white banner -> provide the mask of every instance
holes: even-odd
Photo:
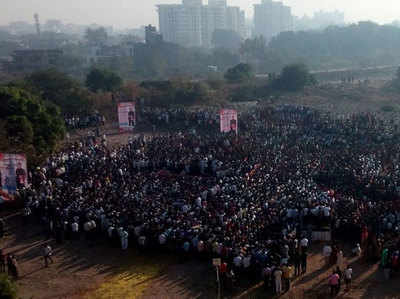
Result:
[[[133,102],[126,102],[124,103],[118,103],[118,108],[119,128],[121,132],[126,131],[133,131],[134,128],[136,124],[136,114],[135,103]]]
[[[221,110],[220,111],[220,128],[221,132],[226,133],[233,131],[235,131],[237,135],[238,131],[238,115],[236,110],[230,109],[223,109]]]

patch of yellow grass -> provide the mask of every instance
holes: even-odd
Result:
[[[149,286],[152,280],[159,276],[163,270],[165,270],[169,265],[173,263],[173,258],[169,256],[147,257],[139,256],[137,254],[121,260],[126,263],[116,270],[115,274],[111,274],[107,281],[103,283],[94,291],[86,295],[86,299],[117,299],[121,298],[126,299],[132,299],[139,298]]]

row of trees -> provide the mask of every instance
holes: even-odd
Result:
[[[285,66],[279,76],[274,75],[274,73],[269,73],[269,83],[270,87],[276,90],[289,91],[295,92],[301,90],[308,85],[314,85],[317,83],[315,77],[311,75],[306,65],[302,64],[293,64],[291,65]],[[230,69],[225,73],[225,78],[228,82],[233,83],[248,83],[254,78],[254,74],[251,66],[248,64],[241,63]]]
[[[86,76],[86,86],[66,75],[55,70],[40,71],[27,76],[22,80],[15,81],[0,87],[0,151],[26,152],[31,161],[39,162],[47,155],[56,149],[58,142],[64,138],[65,131],[63,116],[68,115],[86,114],[96,110],[108,116],[115,117],[115,105],[117,101],[137,99],[143,98],[150,104],[159,106],[178,105],[215,104],[228,99],[232,94],[246,99],[249,94],[254,94],[256,89],[248,87],[255,77],[251,66],[247,64],[239,64],[226,71],[225,77],[228,84],[222,81],[200,81],[180,80],[146,81],[140,84],[130,83],[123,84],[123,80],[115,74],[107,70],[93,69]],[[285,68],[282,73],[273,80],[263,81],[262,85],[263,91],[297,91],[314,82],[305,65],[292,65]],[[238,93],[236,88],[242,89]]]
[[[369,22],[362,22],[344,27],[330,27],[322,31],[282,32],[269,43],[262,37],[258,37],[241,41],[237,34],[224,30],[218,30],[214,32],[213,41],[214,49],[209,51],[198,49],[189,49],[166,43],[157,46],[143,45],[143,51],[138,51],[132,67],[137,77],[167,78],[186,75],[190,75],[194,77],[205,77],[208,72],[207,66],[214,65],[222,72],[242,62],[251,65],[255,73],[263,73],[280,72],[288,64],[305,64],[314,69],[327,69],[345,67],[361,67],[378,65],[395,64],[400,63],[400,55],[398,51],[400,44],[400,28],[393,26],[382,26]]]

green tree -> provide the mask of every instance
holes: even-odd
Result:
[[[16,299],[17,297],[17,288],[15,283],[5,274],[1,274],[0,277],[0,298],[3,299]]]
[[[86,78],[86,85],[91,91],[96,92],[100,90],[112,92],[122,87],[123,79],[114,73],[107,70],[99,69],[95,68],[90,71]]]
[[[281,74],[273,83],[275,87],[282,90],[293,91],[297,91],[301,90],[308,85],[315,84],[315,79],[309,72],[307,67],[303,64],[293,64],[287,66],[283,69]]]
[[[234,67],[227,70],[225,74],[225,79],[230,82],[233,83],[238,83],[248,81],[253,77],[252,69],[250,65],[248,64],[240,63]]]
[[[0,120],[1,118],[0,127],[5,133],[6,140],[0,142],[0,150],[4,151],[23,152],[27,154],[31,161],[38,162],[47,155],[54,151],[58,142],[64,138],[65,130],[63,121],[61,117],[59,109],[51,103],[45,102],[23,89],[15,87],[0,87]]]
[[[12,115],[6,119],[6,124],[5,128],[7,131],[11,145],[17,148],[19,148],[25,144],[31,144],[33,140],[34,131],[33,130],[32,124],[25,115]]]
[[[81,86],[79,82],[76,81],[67,75],[51,68],[50,70],[36,72],[25,78],[25,81],[20,84],[15,84],[18,86],[28,90],[37,95],[41,98],[58,106],[63,113],[77,113],[90,110],[91,106],[90,101],[90,93]]]

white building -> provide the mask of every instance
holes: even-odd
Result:
[[[214,31],[219,29],[236,31],[240,36],[244,37],[245,33],[245,13],[238,7],[233,7],[227,6],[227,0],[209,0],[207,5],[203,5],[202,0],[183,0],[182,4],[158,5],[159,21],[160,32],[163,36],[165,41],[179,44],[188,47],[206,47],[208,48],[212,46],[212,39]]]
[[[201,6],[189,5],[158,5],[159,19],[160,33],[162,34],[165,41],[187,46],[192,47],[199,47],[202,45],[201,22]]]
[[[277,2],[270,0],[261,0],[261,4],[254,4],[254,35],[257,36],[263,35],[268,42],[275,36],[282,32],[289,31],[293,31],[293,18],[290,7],[285,5],[281,2]]]

